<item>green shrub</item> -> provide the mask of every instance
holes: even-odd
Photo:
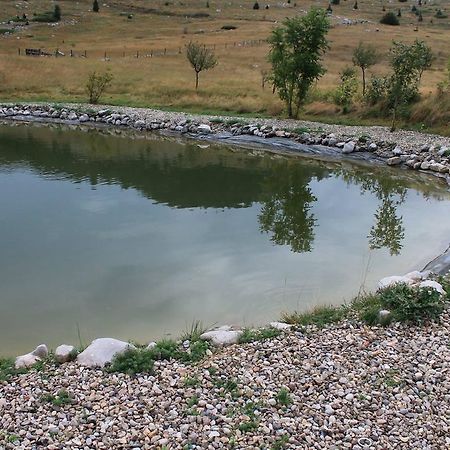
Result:
[[[292,404],[292,400],[288,389],[284,388],[281,388],[278,393],[277,392],[276,399],[278,404],[284,406],[288,406],[291,402]]]
[[[25,370],[21,369],[19,370],[15,369],[15,364],[14,359],[10,358],[0,358],[0,382],[5,381],[9,381],[10,378],[15,375],[20,373],[24,373]]]
[[[371,77],[366,93],[365,100],[370,105],[374,105],[378,103],[387,97],[387,93],[389,88],[389,80],[385,77]]]
[[[380,19],[380,23],[383,24],[389,25],[396,26],[400,24],[398,19],[396,15],[392,12],[388,12]]]
[[[446,18],[449,16],[440,9],[439,8],[435,15],[436,18],[441,19]]]
[[[97,104],[100,98],[111,83],[113,79],[113,75],[107,71],[102,74],[98,74],[95,70],[89,74],[87,83],[86,84],[86,90],[89,96],[89,103],[93,104]]]
[[[64,406],[64,405],[73,403],[73,399],[71,395],[65,390],[61,389],[54,395],[49,393],[41,395],[41,401],[46,403],[50,403],[54,405],[59,407]]]
[[[429,288],[417,288],[411,287],[405,284],[400,283],[383,290],[379,294],[381,303],[387,309],[392,310],[394,316],[397,320],[402,321],[421,322],[428,319],[437,319],[442,312],[445,306],[441,296],[435,289]]]
[[[340,82],[334,93],[334,101],[336,105],[343,107],[343,112],[346,113],[349,109],[352,104],[358,89],[358,82],[356,76],[356,71],[352,67],[348,67],[343,70],[340,76]]]
[[[125,352],[116,356],[108,368],[108,372],[119,372],[126,373],[130,375],[134,375],[138,373],[153,373],[154,359],[154,355],[153,350],[141,349],[130,349]]]

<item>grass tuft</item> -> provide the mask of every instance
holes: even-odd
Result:
[[[245,328],[239,339],[239,343],[248,343],[257,341],[261,341],[279,336],[281,333],[281,331],[274,328],[267,328],[253,329]]]

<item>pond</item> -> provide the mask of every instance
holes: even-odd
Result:
[[[159,136],[114,135],[111,131],[83,130],[37,125],[0,125],[0,354],[16,355],[44,342],[53,347],[61,343],[88,343],[91,338],[106,336],[145,342],[166,336],[176,337],[198,319],[205,325],[221,324],[258,325],[278,319],[283,311],[306,310],[316,305],[343,303],[363,289],[372,290],[379,278],[420,268],[448,247],[450,198],[447,187],[439,181],[404,171],[347,162],[322,161],[305,157],[286,157],[251,149],[241,149]]]

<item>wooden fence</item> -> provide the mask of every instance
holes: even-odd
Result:
[[[130,51],[124,50],[85,50],[81,51],[72,49],[68,50],[59,48],[53,50],[45,49],[18,49],[18,55],[33,56],[69,57],[82,58],[100,58],[109,60],[113,58],[123,58],[127,57],[142,58],[148,58],[180,55],[184,53],[184,47],[180,47],[174,48],[168,48]],[[259,39],[216,44],[204,44],[204,47],[213,50],[227,49],[232,50],[242,48],[261,46],[268,42],[263,39]]]

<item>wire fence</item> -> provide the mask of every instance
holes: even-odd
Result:
[[[86,50],[78,50],[59,48],[52,49],[44,48],[18,48],[18,56],[43,56],[48,57],[95,58],[99,58],[107,60],[118,58],[124,58],[128,57],[139,58],[148,58],[170,56],[175,56],[184,54],[184,46],[180,46],[176,48],[166,48],[142,50],[117,50],[119,49],[103,50],[94,49]],[[229,50],[252,47],[262,46],[268,42],[264,39],[248,40],[216,44],[203,44],[204,48],[215,50],[229,49]]]

